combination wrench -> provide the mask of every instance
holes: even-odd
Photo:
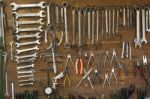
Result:
[[[16,60],[25,59],[27,58],[38,57],[37,54],[39,53],[33,53],[35,54],[27,55],[19,56],[17,55],[15,56]]]
[[[17,54],[24,53],[22,52],[27,52],[35,50],[39,50],[38,46],[35,46],[35,47],[24,49],[19,50],[19,49],[16,50]]]
[[[16,60],[17,64],[26,63],[32,63],[37,59],[35,57],[31,57],[31,58],[20,60]]]
[[[86,19],[87,11],[87,7],[83,7],[82,9],[83,15],[83,36],[82,34],[83,38],[82,36],[83,41],[83,45],[86,45],[86,41],[85,40],[87,36],[86,35],[86,29],[87,25],[85,24],[87,24]]]
[[[42,10],[37,13],[19,13],[15,12],[11,13],[15,16],[16,19],[20,18],[33,17],[41,17],[42,18],[46,16],[45,14],[44,16],[44,12],[46,11]]]
[[[73,35],[72,42],[72,48],[75,48],[76,44],[76,24],[75,26],[76,22],[76,17],[75,19],[76,12],[76,8],[74,7],[72,7],[72,24],[73,22],[72,31],[72,37]]]
[[[32,74],[36,71],[35,70],[32,70],[28,71],[17,71],[18,76],[19,75],[24,74]]]
[[[5,75],[5,96],[9,96],[8,87],[8,74],[6,70]]]
[[[140,9],[138,7],[136,10],[136,38],[134,39],[135,45],[136,48],[138,46],[141,47],[141,43],[140,32]]]
[[[90,41],[91,37],[91,10],[88,6],[87,11],[88,9],[87,15],[88,13],[88,38]]]
[[[95,9],[93,7],[92,12],[92,45],[96,44],[95,43],[94,38],[95,40],[94,36],[95,38]]]
[[[145,33],[146,35],[145,24],[145,10],[144,6],[141,10],[142,14],[142,36],[141,43],[147,44],[147,41],[146,37]]]
[[[108,24],[109,26],[108,21],[108,8],[105,8],[105,29],[106,35],[107,35],[109,31],[108,28],[109,27]]]
[[[45,2],[41,2],[37,4],[17,4],[13,2],[12,4],[11,2],[10,6],[12,7],[12,10],[15,10],[25,8],[39,8],[44,9],[46,7],[46,3]]]
[[[43,26],[38,26],[40,27],[28,28],[20,28],[16,27],[16,29],[15,33],[24,32],[43,32],[43,28],[42,30]]]
[[[29,65],[21,66],[17,66],[16,70],[25,69],[30,68],[34,68],[36,66],[33,64]]]
[[[44,25],[43,19],[39,18],[41,19],[34,21],[17,21],[16,19],[15,24],[18,28],[19,25],[30,25],[37,24]]]
[[[68,4],[65,2],[63,2],[62,7],[63,5],[64,17],[65,31],[65,45],[64,43],[65,48],[70,48],[70,46],[68,36],[68,28],[67,24],[68,26],[67,19],[67,8]]]
[[[12,61],[13,59],[13,43],[15,42],[11,41],[10,44],[10,55]]]
[[[77,12],[78,14],[78,35],[79,39],[78,43],[78,47],[81,48],[83,47],[82,43],[82,39],[81,28],[81,9],[79,8]]]
[[[32,72],[31,74],[22,75],[18,75],[18,79],[23,78],[33,77],[33,76]]]
[[[14,82],[12,80],[11,85],[11,93],[12,99],[15,99],[15,95],[13,94],[15,94],[14,90],[15,92],[14,87]]]
[[[94,8],[96,9],[96,42],[98,45],[99,41],[99,16],[100,18],[99,13],[99,7]]]
[[[41,37],[40,32],[35,33],[37,34],[26,34],[22,35],[16,34],[16,40],[24,39],[29,38],[33,38],[40,39]]]
[[[15,44],[17,48],[22,46],[26,46],[30,45],[39,44],[37,45],[41,44],[40,40],[35,40],[37,41],[26,42],[20,43],[16,42]]]

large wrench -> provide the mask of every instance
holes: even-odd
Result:
[[[41,37],[40,32],[35,33],[37,34],[26,34],[22,35],[16,34],[16,40],[18,40],[28,38],[33,38],[40,39]]]
[[[19,50],[19,49],[16,50],[17,54],[19,54],[25,52],[36,50],[39,50],[38,46],[35,46],[35,47],[24,49]]]
[[[23,46],[31,45],[36,44],[41,44],[40,40],[35,40],[37,41],[26,42],[20,43],[16,42],[15,44],[17,48]]]
[[[45,14],[44,16],[44,12],[46,11],[42,10],[37,13],[19,13],[15,12],[11,13],[15,16],[16,19],[20,18],[31,17],[41,17],[42,18],[46,16]]]
[[[37,4],[17,4],[13,2],[12,4],[11,2],[10,6],[12,7],[12,10],[15,10],[25,8],[36,8],[34,7],[44,9],[46,7],[46,3],[45,2],[41,2]]]
[[[94,8],[96,9],[96,37],[97,35],[96,40],[97,45],[99,42],[99,7]]]
[[[82,36],[81,31],[81,9],[79,8],[77,12],[78,12],[78,35],[79,39],[78,43],[78,47],[81,48],[83,47],[82,43],[82,39],[81,34]]]
[[[86,43],[85,38],[86,40],[87,35],[86,37],[86,23],[87,25],[86,19],[87,11],[87,7],[83,7],[82,9],[83,13],[83,38],[82,36],[83,41],[83,45],[87,44]]]
[[[16,29],[15,33],[24,32],[33,32],[37,31],[38,32],[42,32],[43,31],[42,27],[43,29],[43,26],[38,26],[40,27],[28,28],[20,28],[16,27]]]
[[[16,26],[23,25],[28,25],[37,24],[44,25],[43,19],[39,18],[41,19],[34,21],[16,21],[18,20],[15,21],[16,25]]]
[[[91,37],[91,9],[90,8],[86,8],[88,9],[87,15],[88,13],[88,38],[90,41]]]
[[[67,7],[68,5],[65,1],[62,5],[63,7],[64,13],[64,17],[65,31],[65,45],[64,43],[65,48],[69,48],[70,46],[68,36],[68,28],[67,24],[68,26],[67,19]]]
[[[136,9],[136,38],[134,39],[135,45],[136,48],[138,46],[141,47],[141,43],[140,32],[140,10],[138,9]]]
[[[146,31],[145,28],[146,30],[145,25],[145,8],[143,6],[142,11],[142,36],[141,43],[143,43],[143,41],[146,45],[147,41],[145,33],[146,35]]]
[[[92,45],[94,45],[94,41],[95,33],[95,9],[93,9],[92,12]]]

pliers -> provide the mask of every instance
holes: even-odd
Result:
[[[150,76],[150,68],[146,65],[148,64],[147,59],[147,58],[144,54],[143,57],[143,65],[147,68],[149,76]]]
[[[134,75],[135,77],[138,73],[142,78],[143,74],[143,68],[139,66],[140,64],[138,60],[137,59],[137,64],[134,68]]]
[[[88,69],[92,58],[92,56],[94,60],[97,65],[97,61],[95,57],[93,52],[91,52],[90,55],[90,57],[87,64],[87,67]]]
[[[106,82],[107,82],[107,85],[108,83],[110,90],[111,88],[109,80],[108,73],[105,73],[105,78],[103,83],[102,88],[103,89]]]
[[[111,72],[109,80],[110,82],[111,77],[114,75],[116,82],[117,85],[117,78],[114,67],[111,69]]]
[[[79,72],[82,76],[83,72],[83,59],[81,57],[81,51],[78,51],[78,58],[76,59],[75,66],[75,71],[78,76]],[[79,71],[79,69],[80,69],[80,70]]]
[[[89,76],[92,70],[92,67],[87,73],[85,69],[84,68],[84,72],[85,74],[79,82],[77,86],[75,87],[78,88],[84,79],[87,79],[88,80],[90,84],[92,89],[94,89],[94,88]]]
[[[114,58],[116,58],[117,61],[120,68],[120,62],[118,58],[117,57],[115,49],[113,48],[111,61],[110,62],[110,67],[112,67],[112,63]]]

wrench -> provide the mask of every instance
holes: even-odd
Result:
[[[72,42],[72,47],[75,48],[76,44],[76,30],[75,32],[76,28],[76,24],[75,26],[76,22],[75,17],[76,12],[76,8],[74,7],[72,7],[72,21],[73,25],[72,28],[73,26],[72,31],[72,37],[73,35]]]
[[[36,44],[41,44],[40,40],[35,40],[37,41],[26,42],[20,43],[16,42],[15,44],[17,48],[22,46],[26,46]]]
[[[13,41],[11,41],[10,44],[10,52],[11,50],[10,55],[12,61],[13,59]]]
[[[78,43],[78,47],[81,48],[83,47],[82,43],[82,39],[81,28],[81,9],[79,8],[77,12],[78,14],[78,35],[79,39]]]
[[[87,15],[88,13],[88,38],[90,41],[91,37],[91,9],[90,8],[86,8],[88,9]]]
[[[16,34],[16,39],[18,40],[28,38],[33,38],[40,39],[41,38],[40,33],[40,32],[35,33],[37,34],[32,34],[22,35]]]
[[[34,57],[30,58],[21,60],[16,60],[17,64],[26,63],[30,63],[35,61],[37,59]]]
[[[29,65],[23,66],[18,66],[16,70],[25,69],[30,68],[34,68],[36,66],[33,64]]]
[[[117,9],[116,14],[116,28],[115,31],[117,35],[119,31],[119,9]]]
[[[112,33],[114,36],[115,32],[115,8],[113,8],[112,11]]]
[[[18,76],[19,75],[24,74],[32,74],[36,71],[33,70],[29,70],[31,71],[17,71]]]
[[[29,83],[25,83],[19,84],[20,88],[22,86],[26,86],[33,85],[33,82]]]
[[[13,2],[12,4],[11,2],[10,6],[12,7],[12,10],[15,10],[25,8],[36,8],[34,7],[44,9],[46,7],[46,3],[45,2],[41,2],[37,4],[17,4]]]
[[[33,77],[33,76],[32,72],[31,74],[22,75],[18,75],[18,79],[23,78]]]
[[[134,39],[135,45],[136,48],[138,46],[141,47],[141,43],[140,32],[140,10],[138,9],[136,9],[136,38]]]
[[[142,11],[142,36],[141,43],[145,42],[143,43],[146,44],[147,42],[146,36],[145,33],[146,35],[145,24],[145,8],[143,6]]]
[[[125,28],[126,24],[126,8],[124,6],[123,11],[123,25]]]
[[[92,12],[92,45],[94,45],[94,41],[95,31],[95,9],[93,9]]]
[[[15,95],[13,94],[15,94],[14,90],[15,92],[14,87],[14,82],[12,80],[11,85],[11,93],[12,99],[15,99]]]
[[[8,79],[7,70],[5,73],[5,96],[9,96],[8,87]]]
[[[87,26],[86,23],[87,25],[86,19],[87,11],[87,7],[83,7],[82,9],[83,15],[83,38],[82,36],[83,41],[83,45],[87,45],[86,44],[85,40],[87,36],[86,35],[86,30]]]
[[[108,10],[108,24],[109,22],[108,27],[108,36],[112,36],[111,35],[112,30],[111,32],[112,25],[111,18],[111,13],[112,9],[110,7]]]
[[[146,16],[146,20],[145,18],[146,22],[145,24],[146,26],[145,27],[147,32],[148,32],[149,26],[149,22],[150,24],[149,19],[149,14],[148,7],[146,11],[145,10]]]
[[[106,24],[105,28],[106,30],[105,29],[107,35],[108,33],[108,8],[105,8],[105,26]]]
[[[35,57],[33,58],[38,57],[37,54],[39,53],[35,53],[30,55],[17,56],[16,54],[15,58],[16,56],[16,60],[24,59],[29,58]]]
[[[70,46],[68,38],[68,28],[67,24],[68,26],[67,21],[67,8],[68,4],[65,2],[64,1],[62,5],[63,7],[64,13],[64,17],[65,31],[65,45],[64,43],[65,48],[69,48]]]
[[[45,14],[44,16],[44,12],[46,11],[42,10],[37,13],[19,13],[15,12],[11,13],[15,16],[16,19],[20,18],[33,17],[41,17],[42,18],[46,16]]]
[[[43,32],[43,28],[42,30],[43,26],[38,26],[40,27],[30,28],[20,28],[16,27],[16,29],[15,33],[24,32],[31,32],[34,31],[32,32],[36,31]]]
[[[96,37],[97,35],[96,42],[98,45],[99,41],[99,7],[98,6],[94,9],[96,9]]]
[[[39,50],[38,46],[35,46],[35,47],[24,49],[19,50],[19,49],[16,50],[17,54],[19,54],[25,52],[36,50]]]
[[[28,78],[30,79],[20,80],[17,82],[21,83],[30,82],[34,82],[35,80],[35,78]]]
[[[30,25],[37,24],[44,25],[43,19],[39,18],[41,19],[34,21],[17,21],[16,19],[15,23],[17,27],[20,25]]]

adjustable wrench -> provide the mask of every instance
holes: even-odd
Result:
[[[134,39],[135,45],[136,48],[138,46],[141,47],[141,43],[140,32],[140,11],[138,7],[136,10],[136,38]]]
[[[94,41],[95,37],[94,39],[95,35],[95,9],[93,9],[92,12],[92,45],[96,44],[95,43]]]
[[[34,68],[36,66],[33,64],[29,65],[21,66],[18,66],[16,70],[25,69],[30,68]]]
[[[20,43],[16,42],[15,44],[17,48],[22,46],[26,46],[30,45],[39,44],[37,45],[41,44],[40,40],[35,40],[37,41],[26,42]]]
[[[79,39],[78,43],[78,47],[81,48],[83,47],[82,43],[82,39],[81,28],[81,9],[79,8],[77,12],[78,14],[78,35]]]
[[[69,48],[70,46],[68,36],[68,28],[67,24],[68,26],[67,19],[67,8],[68,4],[65,2],[63,2],[62,7],[63,5],[64,17],[65,31],[65,45],[64,43],[65,48]]]
[[[19,50],[19,49],[16,50],[17,54],[19,54],[25,52],[36,50],[39,50],[38,46],[35,46],[35,47],[24,49]]]
[[[36,32],[34,31],[42,32],[43,31],[42,27],[43,29],[43,26],[38,26],[40,27],[30,28],[20,28],[16,27],[16,29],[15,33],[24,32]]]
[[[146,37],[145,33],[146,35],[145,24],[145,8],[144,7],[141,9],[142,13],[142,37],[141,42],[142,44],[144,42],[146,45],[147,41]]]
[[[44,9],[46,7],[46,3],[45,2],[41,2],[37,4],[17,4],[13,2],[12,4],[11,2],[10,6],[12,7],[12,10],[15,10],[25,8],[36,8],[34,7]]]
[[[18,55],[15,56],[16,60],[24,59],[29,58],[35,57],[33,58],[38,57],[37,54],[39,53],[35,53],[30,55],[16,56]]]
[[[76,17],[75,19],[76,12],[76,8],[74,7],[72,7],[72,24],[73,22],[72,31],[72,37],[73,35],[72,40],[72,47],[75,48],[76,44],[76,24],[75,26],[76,22]]]
[[[22,35],[16,34],[16,40],[18,40],[28,38],[33,38],[40,39],[41,37],[40,32],[35,33],[37,34],[32,34]]]
[[[37,24],[44,25],[43,19],[39,18],[41,19],[34,21],[17,21],[16,19],[15,23],[17,27],[20,25],[30,25]]]
[[[42,18],[46,16],[45,14],[44,16],[44,12],[46,11],[42,10],[37,13],[19,13],[15,12],[11,13],[15,16],[16,19],[20,18],[33,17],[41,17]]]

